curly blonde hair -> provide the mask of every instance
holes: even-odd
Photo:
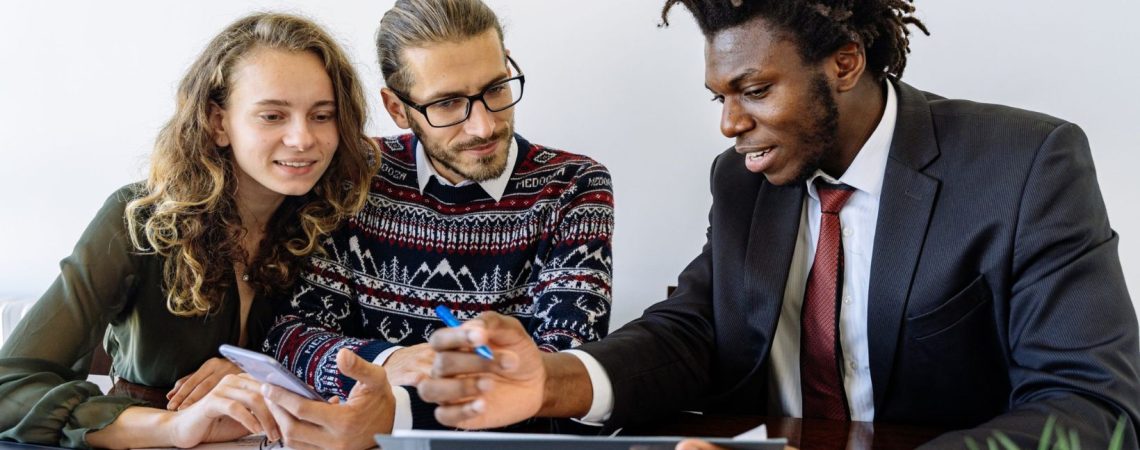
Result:
[[[334,90],[339,144],[330,165],[313,189],[305,195],[286,197],[267,224],[265,235],[250,264],[249,281],[257,297],[286,295],[295,280],[301,258],[320,249],[319,239],[365,205],[370,178],[380,162],[377,144],[364,134],[367,110],[362,88],[350,62],[336,42],[315,23],[297,16],[274,13],[258,13],[239,19],[216,36],[191,66],[178,87],[176,112],[158,134],[145,187],[138,197],[127,205],[126,218],[133,245],[141,251],[164,256],[164,286],[167,292],[167,308],[173,314],[186,317],[206,315],[216,308],[235,281],[233,263],[250,261],[241,243],[244,232],[235,202],[238,169],[229,149],[216,147],[209,118],[211,103],[224,109],[232,86],[232,75],[236,65],[256,48],[313,53],[323,61]]]

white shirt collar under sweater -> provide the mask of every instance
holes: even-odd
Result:
[[[497,202],[501,199],[504,194],[513,171],[518,151],[517,139],[511,137],[508,149],[506,168],[499,177],[477,183],[483,190]],[[441,185],[446,186],[460,187],[475,183],[470,180],[464,180],[457,184],[453,184],[437,172],[424,151],[422,142],[417,139],[416,152],[417,180],[421,195],[433,175]]]

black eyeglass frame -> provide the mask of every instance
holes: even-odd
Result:
[[[525,76],[513,58],[506,56],[507,60],[518,75],[494,83],[488,86],[477,95],[448,97],[423,104],[415,103],[404,94],[394,89],[389,88],[400,101],[417,111],[423,116],[430,126],[437,128],[444,128],[453,126],[464,122],[470,118],[472,108],[476,101],[480,101],[489,112],[500,112],[509,109],[517,104],[522,99],[525,88]],[[427,108],[439,103],[463,98],[467,98],[468,102],[464,117],[460,120],[444,125],[435,125],[430,119],[427,113]],[[498,109],[491,108],[486,102],[484,97],[489,90],[501,85],[517,80],[520,82],[518,99],[506,106]]]

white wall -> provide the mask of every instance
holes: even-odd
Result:
[[[135,0],[103,2],[10,2],[0,16],[0,188],[0,297],[36,297],[46,288],[91,216],[115,188],[143,177],[147,154],[158,128],[172,111],[174,87],[182,72],[214,33],[247,11],[269,9],[305,13],[331,29],[350,50],[371,92],[373,133],[391,134],[398,131],[378,108],[379,77],[371,42],[376,23],[393,1],[232,1],[158,2]],[[661,0],[488,0],[506,21],[508,45],[528,77],[527,94],[517,113],[520,133],[537,142],[590,155],[612,169],[617,199],[615,326],[628,321],[658,299],[702,245],[708,205],[707,174],[712,157],[731,144],[717,132],[719,111],[703,88],[702,39],[686,12],[674,11],[674,27],[656,28]],[[1003,2],[976,0],[936,1],[919,1],[920,14],[935,35],[915,37],[905,81],[942,95],[1009,104],[1042,111],[1079,123],[1090,137],[1112,223],[1121,236],[1121,257],[1133,293],[1140,284],[1140,216],[1129,209],[1128,196],[1140,193],[1127,171],[1138,164],[1140,90],[1134,81],[1140,68],[1134,53],[1140,33],[1131,20],[1140,14],[1140,4],[1123,0]]]

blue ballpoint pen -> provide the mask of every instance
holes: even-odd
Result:
[[[435,309],[436,315],[449,327],[459,327],[460,323],[458,320],[446,306],[442,305],[438,305]],[[481,345],[475,348],[475,352],[482,357],[489,360],[493,360],[493,355],[490,349],[486,345]]]

